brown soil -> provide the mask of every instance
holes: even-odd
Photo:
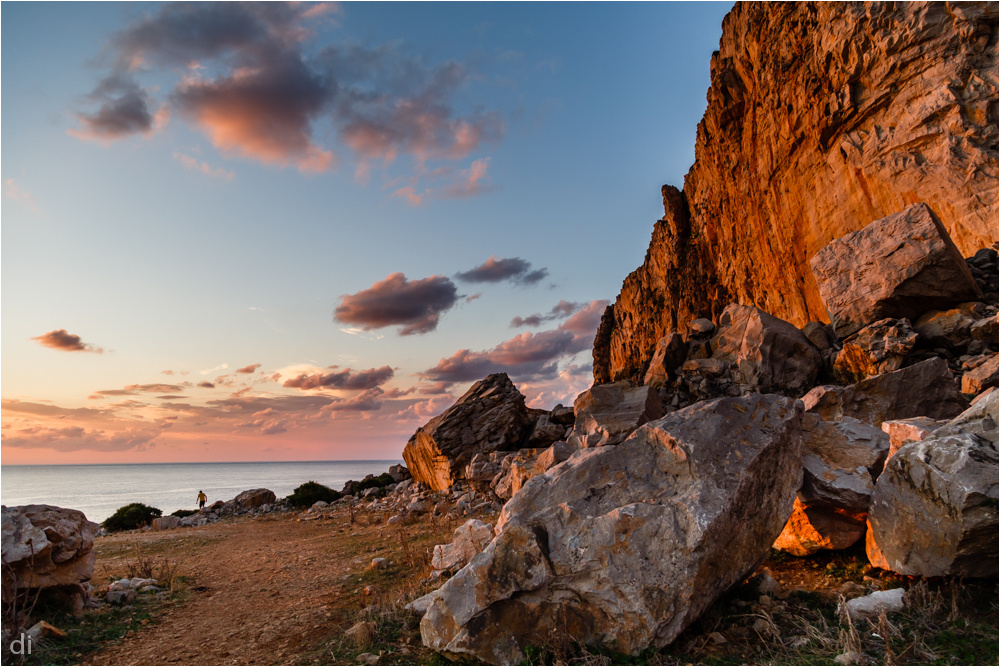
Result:
[[[343,510],[324,520],[299,522],[295,514],[215,523],[203,527],[109,536],[98,540],[94,585],[126,575],[130,558],[137,548],[145,555],[174,562],[183,581],[176,600],[167,601],[157,613],[155,622],[90,658],[87,664],[300,664],[320,659],[316,648],[348,628],[367,597],[378,596],[377,586],[366,586],[362,578],[373,557],[387,557],[391,569],[407,568],[414,594],[425,592],[418,587],[434,544],[448,541],[456,525],[440,519],[400,530],[385,527],[385,516],[358,514],[354,525]]]
[[[178,566],[171,598],[152,608],[152,621],[81,660],[97,665],[160,664],[357,664],[360,653],[378,654],[378,664],[443,664],[447,661],[420,645],[418,619],[403,609],[405,603],[440,584],[421,583],[428,575],[433,545],[448,542],[459,521],[429,518],[404,528],[386,526],[387,513],[356,512],[353,523],[346,510],[338,510],[322,521],[297,521],[297,514],[273,515],[155,533],[136,533],[98,538],[95,586],[130,574],[139,552],[147,559],[166,559]],[[868,660],[889,664],[983,664],[981,655],[996,655],[996,583],[988,581],[964,587],[945,582],[924,586],[923,603],[898,617],[904,628],[893,630],[892,648],[883,638],[888,630],[864,623],[858,633],[837,621],[836,607],[845,586],[880,588],[914,585],[915,579],[869,570],[862,544],[843,552],[822,552],[804,560],[773,551],[763,566],[782,586],[777,599],[757,594],[757,576],[728,592],[669,648],[643,657],[653,664],[828,664],[844,650],[863,650]],[[582,648],[582,653],[535,655],[532,664],[620,664],[621,656],[595,655]],[[348,639],[344,633],[361,620],[371,627],[367,640]],[[387,558],[387,569],[374,571],[368,568],[374,557]]]

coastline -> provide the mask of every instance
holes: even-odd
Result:
[[[402,460],[384,460],[178,463],[66,464],[0,466],[2,485],[0,499],[5,506],[43,504],[74,508],[84,512],[89,520],[99,523],[123,506],[137,501],[161,509],[165,515],[179,509],[195,509],[197,492],[204,490],[210,502],[226,500],[249,488],[269,488],[279,497],[287,496],[298,486],[308,481],[315,481],[339,490],[349,479],[362,479],[368,474],[380,474]]]

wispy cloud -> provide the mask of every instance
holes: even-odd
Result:
[[[366,390],[379,387],[394,376],[394,370],[388,366],[356,371],[350,369],[336,370],[309,374],[303,373],[284,382],[284,387],[306,390],[313,389],[322,389]],[[335,365],[330,369],[337,369]]]
[[[537,313],[524,317],[517,316],[512,319],[510,326],[516,328],[523,326],[537,327],[546,322],[562,319],[568,317],[586,305],[562,300],[546,314]]]
[[[475,380],[495,372],[505,372],[521,380],[557,377],[560,362],[592,347],[594,336],[608,301],[600,300],[591,302],[555,329],[536,333],[526,332],[505,341],[490,350],[482,351],[459,350],[449,357],[440,360],[437,365],[418,374],[424,379],[449,384]]]
[[[31,192],[23,189],[12,178],[4,179],[4,196],[18,202],[33,213],[40,214],[41,212]]]
[[[231,181],[235,178],[235,174],[220,167],[213,167],[191,156],[176,151],[173,155],[174,159],[178,160],[186,169],[199,172],[213,178]]]
[[[549,275],[546,268],[531,270],[531,263],[521,258],[499,258],[494,255],[481,265],[473,269],[456,274],[456,278],[464,282],[475,283],[496,283],[504,281],[510,281],[518,285],[527,286],[536,284]]]

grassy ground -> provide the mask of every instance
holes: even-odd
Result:
[[[171,654],[177,636],[191,633],[182,622],[187,616],[212,617],[215,623],[198,632],[218,632],[210,647],[230,641],[228,662],[238,664],[358,664],[360,653],[378,655],[378,664],[455,664],[421,645],[418,618],[404,609],[406,603],[441,584],[429,581],[432,545],[447,542],[458,522],[437,519],[399,528],[386,526],[384,515],[358,516],[355,524],[338,515],[325,522],[297,523],[290,517],[146,535],[137,550],[134,538],[104,538],[99,542],[97,571],[104,582],[125,575],[143,563],[180,562],[171,596],[165,600],[147,599],[135,605],[87,613],[82,620],[58,615],[45,618],[68,633],[66,639],[48,638],[37,644],[28,664],[116,664],[149,662],[191,664],[199,654],[210,663],[221,660],[205,653]],[[843,552],[827,552],[803,560],[773,551],[762,566],[781,586],[762,596],[759,575],[731,589],[669,647],[629,657],[574,644],[570,637],[556,645],[529,648],[527,664],[677,664],[833,664],[838,655],[852,654],[856,664],[998,664],[998,581],[919,580],[870,570],[862,546]],[[838,610],[844,593],[907,587],[904,611],[890,615],[852,621]],[[258,653],[236,653],[236,646],[249,650],[255,636],[244,617],[219,615],[232,607],[233,599],[246,600],[245,606],[270,610],[270,620],[258,616],[256,634],[279,618],[284,642],[281,652],[262,641]],[[246,549],[223,567],[218,566],[222,554],[231,554],[234,548]],[[385,558],[385,568],[371,569],[373,557]],[[292,543],[295,551],[274,552],[280,545]],[[285,577],[283,585],[271,584],[273,577]]]

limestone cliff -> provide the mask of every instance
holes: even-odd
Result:
[[[724,21],[720,50],[713,55],[706,113],[698,127],[695,162],[685,179],[683,193],[668,185],[663,188],[665,216],[655,224],[644,264],[626,278],[616,303],[607,310],[594,345],[595,381],[640,380],[658,339],[697,317],[716,318],[729,302],[751,304],[799,326],[810,320],[829,321],[808,265],[810,258],[830,241],[916,202],[926,202],[941,220],[959,249],[967,256],[997,240],[998,122],[998,6],[994,3],[956,4],[944,3],[739,3]]]

